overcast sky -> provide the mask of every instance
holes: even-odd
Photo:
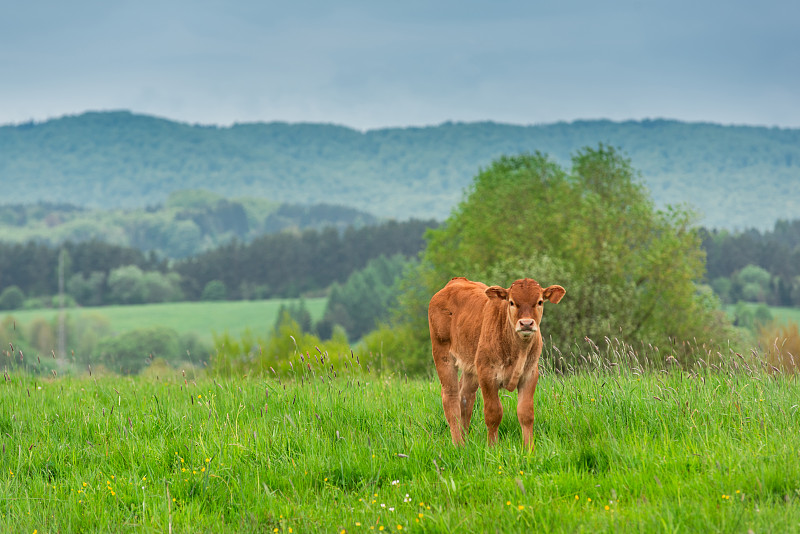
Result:
[[[96,0],[0,0],[0,124],[39,120],[92,110],[126,109],[191,123],[214,124],[276,120],[337,123],[362,129],[484,120],[529,124],[601,118],[618,120],[660,118],[800,128],[800,0],[541,1],[380,1],[153,0],[122,1]]]

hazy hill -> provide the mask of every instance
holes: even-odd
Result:
[[[577,148],[602,142],[624,149],[639,170],[658,204],[689,202],[705,215],[701,222],[707,226],[771,228],[776,218],[795,218],[800,212],[800,130],[687,123],[662,120],[634,122],[588,121],[529,126],[488,123],[446,123],[435,127],[381,129],[363,132],[340,126],[320,124],[255,123],[221,127],[196,126],[125,112],[94,112],[42,122],[0,127],[0,202],[10,204],[37,202],[66,202],[87,207],[142,207],[164,202],[172,190],[205,189],[230,197],[263,197],[275,202],[343,204],[381,216],[445,218],[477,171],[498,155],[540,150],[565,163]]]

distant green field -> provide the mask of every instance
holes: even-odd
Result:
[[[298,301],[290,299],[273,299],[275,300],[247,301],[185,302],[173,303],[99,307],[71,308],[66,310],[66,314],[79,321],[81,317],[97,315],[106,317],[110,322],[112,330],[118,333],[151,326],[163,326],[174,329],[179,333],[196,333],[202,340],[211,341],[213,334],[220,334],[226,331],[235,336],[241,335],[248,328],[255,333],[265,332],[274,325],[281,305]],[[54,309],[39,309],[0,313],[0,321],[10,314],[21,325],[27,325],[36,318],[53,319],[59,312]],[[326,298],[311,298],[305,300],[305,304],[313,320],[319,320],[323,315],[326,302]]]
[[[789,321],[800,323],[800,308],[796,307],[787,307],[767,306],[774,319],[782,323],[785,323]],[[735,310],[735,305],[726,305],[725,308],[726,313],[732,318]],[[755,303],[744,303],[747,307],[754,309],[759,305]]]
[[[776,320],[783,322],[791,321],[795,322],[800,323],[800,308],[794,307],[770,307],[770,310]]]

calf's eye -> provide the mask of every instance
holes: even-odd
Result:
[[[510,306],[514,307],[515,305],[516,304],[512,301],[509,301]]]
[[[543,300],[539,300],[538,304],[539,306],[543,305]]]

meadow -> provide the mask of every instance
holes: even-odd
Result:
[[[778,307],[770,306],[769,309],[775,320],[782,324],[792,322],[800,324],[800,308],[796,307]]]
[[[779,324],[787,324],[792,322],[800,324],[800,307],[770,306],[766,306],[775,322]],[[724,309],[730,319],[733,320],[735,316],[736,305],[725,305]],[[743,304],[745,308],[751,311],[755,311],[761,305],[757,303],[750,303],[746,302],[740,304]]]
[[[160,531],[165,532],[515,532],[534,529],[550,532],[784,532],[800,530],[800,392],[796,375],[768,365],[755,353],[743,355],[698,347],[692,364],[648,346],[631,347],[614,340],[572,348],[569,354],[548,349],[536,398],[535,451],[524,451],[514,409],[516,392],[501,395],[505,411],[498,447],[488,447],[479,403],[466,447],[451,445],[436,380],[366,372],[366,362],[349,355],[334,368],[324,353],[292,357],[293,377],[253,376],[224,379],[184,376],[180,370],[156,379],[110,377],[49,380],[6,372],[0,386],[0,529],[12,532]]]
[[[227,332],[238,338],[248,329],[255,333],[268,331],[275,324],[281,306],[299,302],[295,299],[272,299],[270,300],[191,302],[114,306],[67,308],[65,313],[79,322],[83,317],[100,316],[109,320],[111,331],[119,333],[147,327],[160,326],[171,328],[180,334],[195,333],[202,341],[211,342],[213,335]],[[0,323],[7,316],[13,316],[17,323],[23,325],[31,324],[36,318],[43,318],[48,321],[55,320],[59,312],[55,309],[34,309],[0,313]],[[304,302],[313,320],[317,321],[322,317],[327,299],[323,298],[307,298]]]

